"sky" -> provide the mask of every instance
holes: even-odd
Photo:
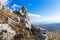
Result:
[[[55,23],[60,22],[60,0],[0,0],[0,2],[1,2],[5,5],[9,7],[11,9],[16,10],[20,10],[22,6],[26,6],[27,7],[30,18],[31,23]]]

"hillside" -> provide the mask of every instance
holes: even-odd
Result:
[[[4,5],[0,4],[0,7],[1,9],[0,9],[0,40],[37,40],[37,38],[32,33],[30,30],[28,30],[29,28],[27,29],[24,23],[24,21],[23,21],[24,19],[23,18],[22,15],[20,15],[18,11],[13,11],[9,9],[8,7],[4,6]],[[1,36],[1,35],[3,35]],[[1,7],[2,6],[2,7]],[[5,8],[5,9],[4,8]],[[28,15],[27,16],[28,16]],[[11,33],[12,32],[12,33]],[[5,36],[4,35],[5,35]],[[10,36],[9,36],[10,35]],[[3,37],[2,37],[3,36]]]
[[[22,9],[18,11],[14,11],[12,10],[0,3],[0,40],[47,40],[48,38],[47,37],[46,30],[44,29],[36,28],[32,26],[31,25],[29,18],[29,16],[27,10],[25,6],[22,6]]]

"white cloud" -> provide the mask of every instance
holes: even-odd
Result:
[[[23,7],[16,4],[13,4],[12,9],[15,10],[17,9],[15,8],[19,8]]]
[[[34,17],[36,18],[40,18],[41,16],[37,14],[29,14],[31,18],[35,18]]]
[[[14,4],[13,7],[22,7],[16,4]]]
[[[0,0],[1,3],[5,5],[6,5],[12,0]]]
[[[46,17],[38,14],[34,14],[30,13],[29,16],[30,14],[30,21],[33,23],[45,22],[48,23],[59,22],[60,22],[60,16],[50,17]]]
[[[30,21],[33,22],[39,22],[39,21],[41,17],[41,15],[35,14],[30,13],[29,15],[30,17]]]

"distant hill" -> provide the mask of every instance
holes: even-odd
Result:
[[[49,31],[60,31],[60,23],[51,23],[49,24],[40,24],[39,25],[37,24],[33,26],[37,26],[47,29]]]

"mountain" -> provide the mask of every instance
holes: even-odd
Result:
[[[17,11],[16,10],[14,11],[10,9],[4,5],[0,3],[0,40],[47,40],[48,38],[47,33],[46,35],[46,30],[38,27],[34,28],[36,27],[31,26],[30,19],[29,21],[29,16],[27,10],[25,6],[22,6],[22,9]]]

